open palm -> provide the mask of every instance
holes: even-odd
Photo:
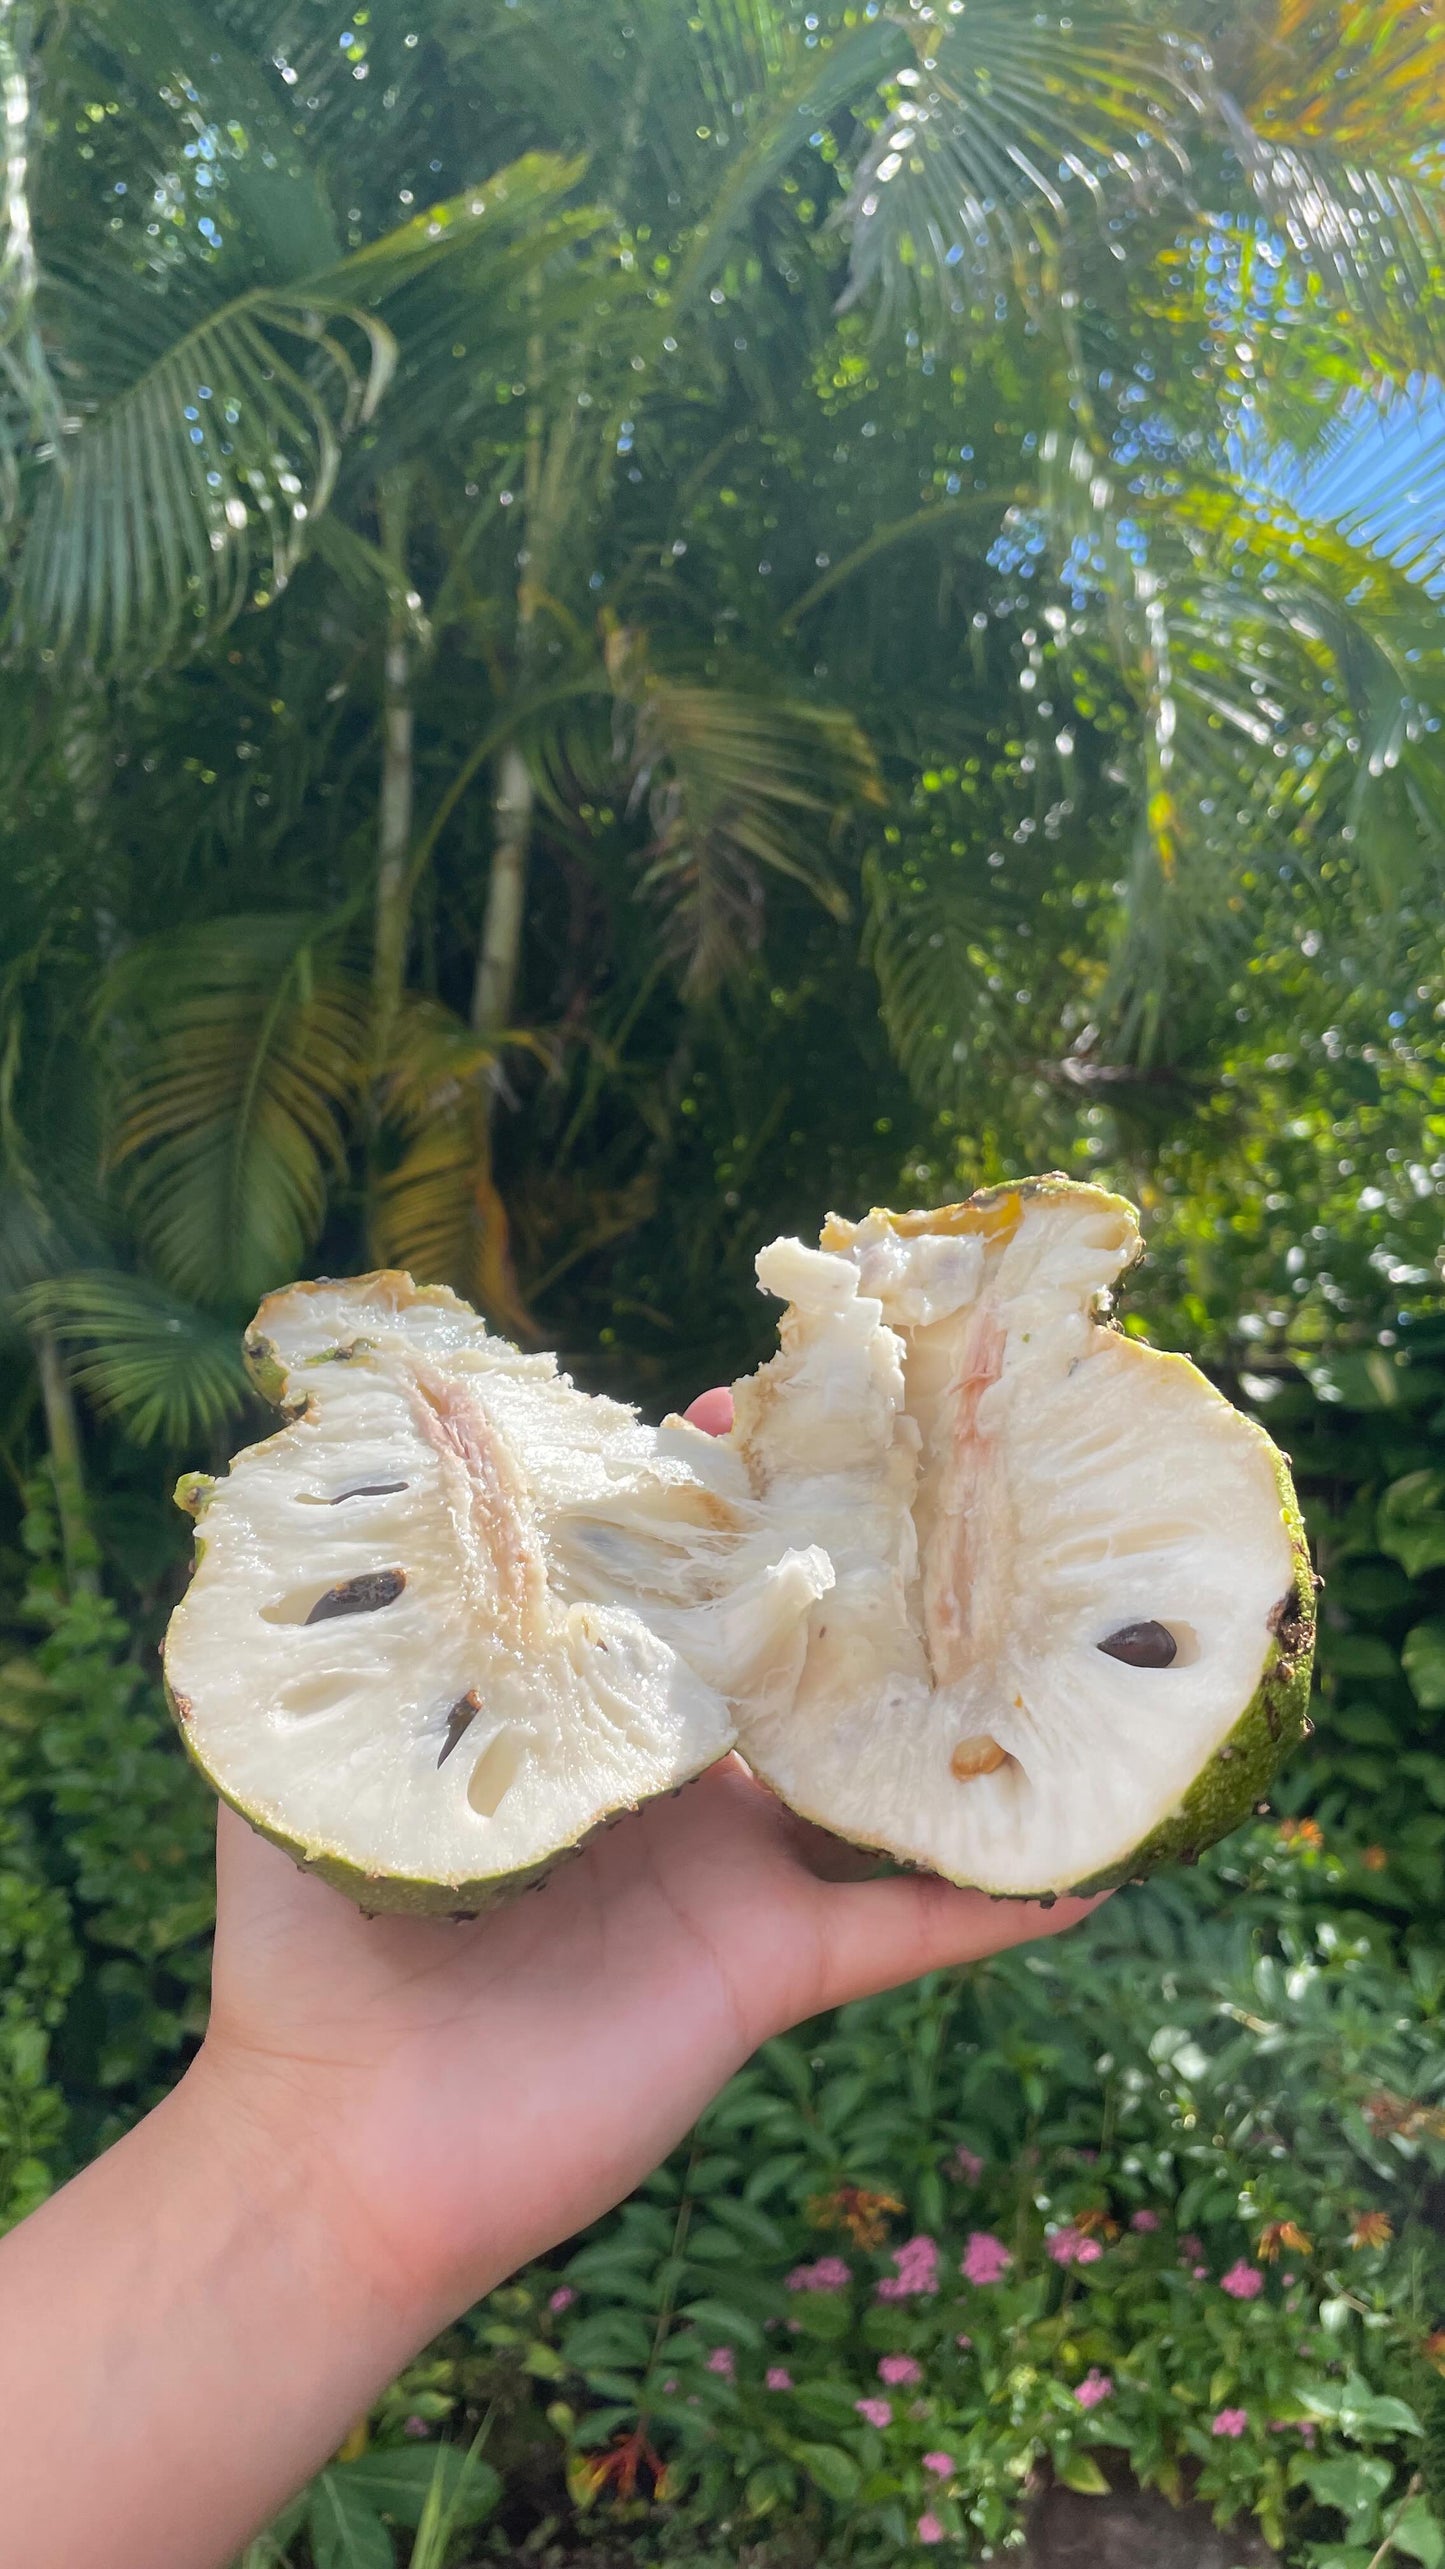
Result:
[[[1091,1904],[1063,1901],[1050,1911],[958,1890],[930,1877],[858,1880],[846,1850],[794,1818],[730,1758],[675,1797],[653,1803],[605,1832],[534,1894],[470,1923],[365,1917],[224,1811],[219,1830],[219,1911],[210,2052],[253,2112],[268,2097],[305,2119],[349,2253],[380,2282],[449,2316],[515,2266],[596,2218],[665,2155],[723,2082],[767,2036],[819,2010],[945,1964],[960,1963],[1069,1924]]]

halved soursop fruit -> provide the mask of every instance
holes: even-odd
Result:
[[[823,1553],[782,1537],[749,1494],[741,1460],[680,1420],[658,1435],[617,1403],[579,1393],[549,1355],[519,1354],[449,1291],[381,1274],[290,1288],[264,1302],[246,1342],[258,1385],[289,1414],[280,1433],[238,1455],[224,1480],[192,1476],[177,1494],[198,1518],[197,1569],[166,1637],[166,1679],[186,1746],[218,1791],[258,1828],[370,1909],[471,1913],[535,1876],[609,1817],[683,1782],[722,1756],[735,1736],[729,1702],[750,1683],[787,1689],[806,1645],[808,1609],[832,1578]]]
[[[778,1240],[757,1261],[762,1286],[786,1300],[779,1355],[735,1388],[734,1442],[756,1502],[779,1531],[824,1549],[834,1581],[810,1610],[806,1655],[795,1681],[751,1686],[739,1707],[740,1748],[750,1765],[797,1810],[837,1833],[1000,1896],[1102,1889],[1200,1851],[1243,1819],[1306,1724],[1315,1583],[1285,1459],[1184,1357],[1151,1349],[1096,1317],[1102,1298],[1141,1249],[1135,1209],[1108,1193],[1053,1176],[991,1191],[940,1211],[828,1221],[819,1250]]]

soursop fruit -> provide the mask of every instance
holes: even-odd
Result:
[[[454,1294],[392,1274],[294,1287],[267,1299],[247,1340],[253,1372],[289,1422],[215,1483],[193,1475],[179,1493],[198,1518],[197,1569],[166,1640],[167,1679],[186,1745],[220,1792],[260,1828],[368,1907],[470,1912],[536,1876],[608,1818],[692,1777],[734,1745],[792,1807],[841,1835],[1002,1895],[1102,1886],[1196,1851],[1242,1819],[1305,1722],[1314,1589],[1284,1458],[1183,1358],[1154,1351],[1100,1321],[1099,1302],[1140,1247],[1133,1208],[1101,1191],[1051,1177],[929,1213],[830,1220],[818,1249],[782,1239],[759,1256],[759,1282],[786,1301],[779,1355],[736,1387],[732,1434],[714,1440],[675,1417],[656,1430],[495,1337]]]
[[[450,1291],[387,1273],[291,1288],[264,1301],[246,1343],[257,1384],[289,1414],[281,1433],[239,1454],[222,1482],[191,1476],[177,1494],[198,1518],[196,1572],[166,1636],[166,1681],[186,1745],[220,1793],[254,1824],[370,1909],[473,1911],[534,1875],[606,1819],[698,1774],[734,1744],[729,1696],[771,1677],[786,1691],[806,1649],[808,1609],[833,1576],[817,1547],[794,1547],[750,1496],[741,1461],[680,1420],[655,1433],[618,1403],[578,1392],[550,1355],[519,1354]]]
[[[811,1611],[803,1671],[784,1697],[753,1688],[739,1709],[740,1744],[751,1766],[799,1811],[841,1834],[1000,1895],[1100,1889],[1200,1851],[1243,1819],[1306,1724],[1315,1588],[1286,1463],[1262,1429],[1235,1410],[1185,1357],[1155,1350],[1100,1320],[1099,1305],[1142,1246],[1134,1209],[1121,1198],[1056,1177],[987,1192],[943,1211],[828,1222],[818,1251],[779,1240],[757,1260],[761,1283],[786,1301],[779,1355],[735,1388],[734,1438],[754,1497],[780,1530],[804,1528],[832,1563],[833,1586]]]

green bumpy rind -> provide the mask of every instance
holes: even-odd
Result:
[[[369,1874],[332,1852],[312,1847],[269,1824],[225,1789],[194,1743],[188,1699],[177,1695],[165,1677],[165,1696],[188,1755],[212,1791],[252,1828],[287,1855],[299,1869],[310,1872],[340,1891],[366,1914],[444,1917],[459,1920],[477,1916],[541,1884],[560,1863],[581,1853],[592,1840],[627,1815],[628,1806],[612,1811],[576,1839],[555,1849],[537,1863],[517,1871],[459,1883],[436,1883],[412,1877]]]
[[[1201,1854],[1249,1818],[1286,1757],[1307,1735],[1315,1630],[1316,1581],[1289,1468],[1284,1456],[1270,1444],[1283,1516],[1294,1560],[1294,1580],[1272,1616],[1272,1641],[1258,1687],[1225,1742],[1213,1754],[1177,1808],[1125,1859],[1071,1888],[1080,1897],[1142,1881],[1167,1863],[1193,1864]]]

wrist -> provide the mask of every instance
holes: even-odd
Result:
[[[99,2555],[95,2491],[105,2489],[107,2569],[220,2569],[328,2459],[350,2426],[428,2334],[426,2318],[348,2252],[346,2227],[333,2219],[305,2128],[242,2097],[214,2058],[200,2062],[146,2119],[0,2244],[0,2407],[9,2422],[0,2461],[0,2521],[31,2569],[63,2569]],[[59,2468],[52,2384],[66,2382],[65,2446],[88,2456],[84,2474]]]
[[[318,2336],[334,2344],[336,2330],[375,2353],[384,2370],[394,2370],[454,2313],[437,2311],[428,2278],[396,2253],[363,2193],[344,2143],[354,2112],[352,2101],[306,2067],[234,2054],[209,2038],[177,2087],[151,2117],[167,2153],[210,2168],[233,2221],[266,2238],[305,2288],[307,2313],[315,2313]]]

